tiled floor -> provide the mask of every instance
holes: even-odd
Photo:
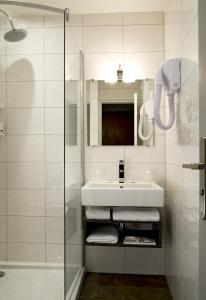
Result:
[[[86,276],[81,295],[79,300],[91,300],[89,299],[98,300],[172,300],[172,299],[166,280],[164,276],[152,276],[132,275],[110,274],[100,274],[88,273]]]

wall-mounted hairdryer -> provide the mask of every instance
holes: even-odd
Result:
[[[175,94],[180,90],[181,84],[181,74],[180,67],[181,69],[180,59],[173,59],[168,61],[159,69],[159,70],[156,77],[156,90],[154,102],[154,116],[155,122],[160,129],[166,130],[170,129],[173,125],[175,121],[175,106],[174,102],[175,98]],[[160,115],[160,108],[162,92],[162,88],[164,88],[166,92],[168,98],[169,106],[169,120],[167,125],[163,124]]]

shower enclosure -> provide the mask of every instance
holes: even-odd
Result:
[[[80,192],[82,179],[82,57],[68,8],[64,10],[31,3],[12,1],[0,1],[0,270],[4,276],[0,278],[0,298],[9,300],[32,299],[53,300],[74,299],[83,274],[82,235]]]

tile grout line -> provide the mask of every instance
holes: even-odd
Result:
[[[8,143],[7,134],[7,125],[8,127],[7,118],[7,111],[8,93],[7,89],[8,87],[8,68],[7,51],[7,44],[5,41],[5,55],[6,53],[5,61],[6,59],[5,65],[6,69],[5,73],[6,87],[5,95],[6,99],[6,121],[5,119],[6,124],[5,129],[6,127],[6,132],[5,136],[6,142],[6,171],[5,169],[6,175],[5,173],[6,179],[6,214],[6,231],[7,235],[6,248],[6,261],[8,261],[8,245],[9,235],[8,228],[9,230],[8,215],[8,199],[7,188],[8,190],[7,181],[7,147],[8,149],[7,141]],[[5,32],[6,30],[6,18],[5,20]]]
[[[46,158],[45,141],[45,134],[46,130],[45,126],[46,122],[45,117],[46,117],[45,106],[46,105],[45,100],[45,77],[46,59],[46,55],[45,51],[46,47],[45,42],[45,16],[41,16],[43,17],[43,50],[44,68],[44,192],[45,210],[45,219],[44,217],[45,224],[44,228],[45,232],[44,236],[45,238],[44,252],[45,258],[44,257],[45,264],[47,260],[46,257],[47,253],[46,248],[46,238],[47,240],[46,230],[47,226],[46,221],[46,186]]]

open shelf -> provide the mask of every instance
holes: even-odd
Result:
[[[161,220],[157,222],[149,221],[127,221],[105,220],[87,219],[85,215],[84,220],[84,244],[88,246],[99,246],[122,247],[128,247],[151,248],[162,248],[162,242],[161,238],[162,234],[162,224]],[[118,243],[114,244],[106,243],[88,243],[87,238],[91,232],[94,227],[102,225],[112,225],[117,228],[119,236]],[[156,240],[156,245],[143,244],[127,244],[123,243],[124,237],[127,236],[132,236],[145,237]]]
[[[128,223],[139,223],[144,224],[142,223],[149,224],[160,224],[161,222],[162,221],[155,222],[157,221],[137,221],[121,220],[114,220],[108,219],[108,220],[92,219],[87,219],[85,216],[84,221],[84,222],[91,223],[99,223],[112,224],[123,223],[121,222]]]

